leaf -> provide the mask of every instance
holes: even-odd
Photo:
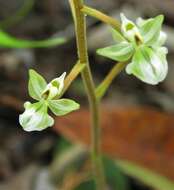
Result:
[[[81,184],[76,188],[74,189],[77,190],[96,190],[95,186],[95,182],[92,180],[87,180],[89,181],[84,182]]]
[[[115,163],[115,161],[114,161],[108,157],[105,156],[103,159],[104,170],[105,172],[106,179],[108,183],[112,188],[112,189],[123,190],[128,190],[130,189],[128,183],[127,177],[125,176],[124,175],[121,170]]]
[[[1,30],[0,31],[0,47],[7,48],[42,48],[54,46],[63,44],[66,41],[65,38],[52,38],[45,40],[36,41],[30,40],[26,40],[18,39],[8,34]]]
[[[149,19],[145,21],[144,22],[140,28],[140,32],[143,37],[144,41],[147,45],[152,45],[158,40],[160,33],[160,32],[164,18],[163,14],[158,16],[152,19]]]
[[[134,50],[133,45],[127,42],[121,42],[121,43],[100,49],[97,50],[97,52],[98,54],[111,59],[115,61],[119,61],[123,62],[129,60],[133,54]]]
[[[29,94],[32,98],[36,100],[40,100],[42,97],[41,98],[42,93],[46,87],[47,84],[44,78],[39,74],[35,71],[31,69],[29,71],[29,81],[28,88]]]
[[[155,172],[164,177],[168,178],[171,182],[174,181],[174,156],[174,115],[148,108],[132,107],[119,108],[107,107],[105,104],[105,107],[101,107],[101,122],[102,138],[101,140],[103,153],[107,154],[113,158],[118,159],[124,159],[137,164],[151,170],[151,172]],[[57,118],[55,121],[55,125],[54,128],[57,133],[62,135],[74,143],[82,143],[90,147],[91,142],[90,121],[90,115],[89,111],[85,109],[83,110],[81,110],[66,116]],[[162,190],[167,189],[163,188]]]
[[[116,160],[116,162],[115,162],[126,174],[131,176],[154,188],[154,189],[165,190],[173,190],[174,188],[174,183],[168,179],[156,173],[151,172],[150,170],[128,161],[122,160]]]
[[[14,25],[23,19],[24,19],[25,16],[30,12],[34,5],[35,1],[36,0],[26,0],[28,1],[24,1],[22,7],[13,14],[4,19],[0,21],[0,28],[7,28],[13,25]]]
[[[168,67],[167,63],[166,58],[167,51],[161,51],[161,48],[156,48],[158,49],[154,50],[151,48],[145,46],[141,46],[143,47],[138,48],[136,52],[133,57],[133,59],[131,63],[127,65],[126,70],[126,71],[128,74],[132,74],[144,82],[153,85],[155,85],[164,80],[168,72]]]
[[[28,132],[35,131],[41,131],[53,125],[54,123],[54,121],[52,117],[47,114],[47,105],[42,101],[40,102],[39,102],[32,104],[30,102],[26,102],[24,105],[25,109],[24,113],[19,116],[19,120],[20,124],[23,128],[24,130]]]
[[[54,114],[58,116],[62,116],[67,114],[80,108],[80,105],[74,101],[69,99],[61,99],[57,100],[50,100],[48,101],[49,107]]]

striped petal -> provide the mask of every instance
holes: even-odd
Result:
[[[121,42],[121,43],[107,47],[106,48],[98,49],[97,52],[98,54],[111,59],[115,61],[126,61],[130,59],[134,52],[134,48],[132,44],[127,42]]]
[[[126,67],[126,71],[128,74],[132,74],[144,82],[148,83],[149,84],[155,85],[164,80],[167,74],[168,70],[167,60],[166,59],[167,49],[163,47],[159,48],[155,50],[146,46],[142,46],[144,47],[140,47],[136,52],[131,63]]]
[[[26,102],[24,105],[25,109],[24,113],[19,116],[19,122],[21,126],[22,126],[24,130],[28,132],[33,131],[40,131],[45,129],[53,125],[54,123],[54,121],[52,117],[47,114],[47,105],[42,101],[32,104],[30,102]]]

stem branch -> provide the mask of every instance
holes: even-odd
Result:
[[[103,22],[110,25],[119,32],[121,32],[121,26],[119,22],[120,21],[118,21],[115,19],[97,10],[87,6],[82,6],[84,7],[80,10],[84,13],[93,17],[94,17]]]
[[[98,100],[100,100],[104,95],[112,82],[120,72],[124,69],[127,64],[127,62],[123,62],[119,63],[116,63],[115,65],[110,71],[105,78],[97,88],[96,91],[96,95]]]
[[[69,87],[71,84],[75,79],[82,71],[82,70],[85,68],[86,64],[82,64],[79,60],[73,67],[68,75],[65,79],[64,89],[63,90],[61,94],[57,97],[55,98],[59,98],[63,96],[63,95]]]

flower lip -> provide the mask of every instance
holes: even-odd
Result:
[[[47,104],[44,103],[44,101],[42,101],[32,104],[30,102],[26,102],[24,105],[25,109],[24,113],[19,116],[19,122],[21,126],[22,126],[24,130],[28,132],[33,131],[40,131],[44,129],[53,125],[54,121],[52,117],[47,114],[47,108],[48,108]]]

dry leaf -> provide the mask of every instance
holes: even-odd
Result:
[[[174,180],[174,115],[156,111],[152,109],[148,108],[129,108],[119,109],[109,108],[103,107],[101,115],[102,123],[102,147],[104,152],[107,153],[115,158],[117,157],[127,159],[142,165]],[[90,123],[89,114],[88,110],[84,110],[78,111],[64,117],[58,118],[56,119],[56,123],[54,129],[69,139],[73,142],[78,142],[90,145]]]

